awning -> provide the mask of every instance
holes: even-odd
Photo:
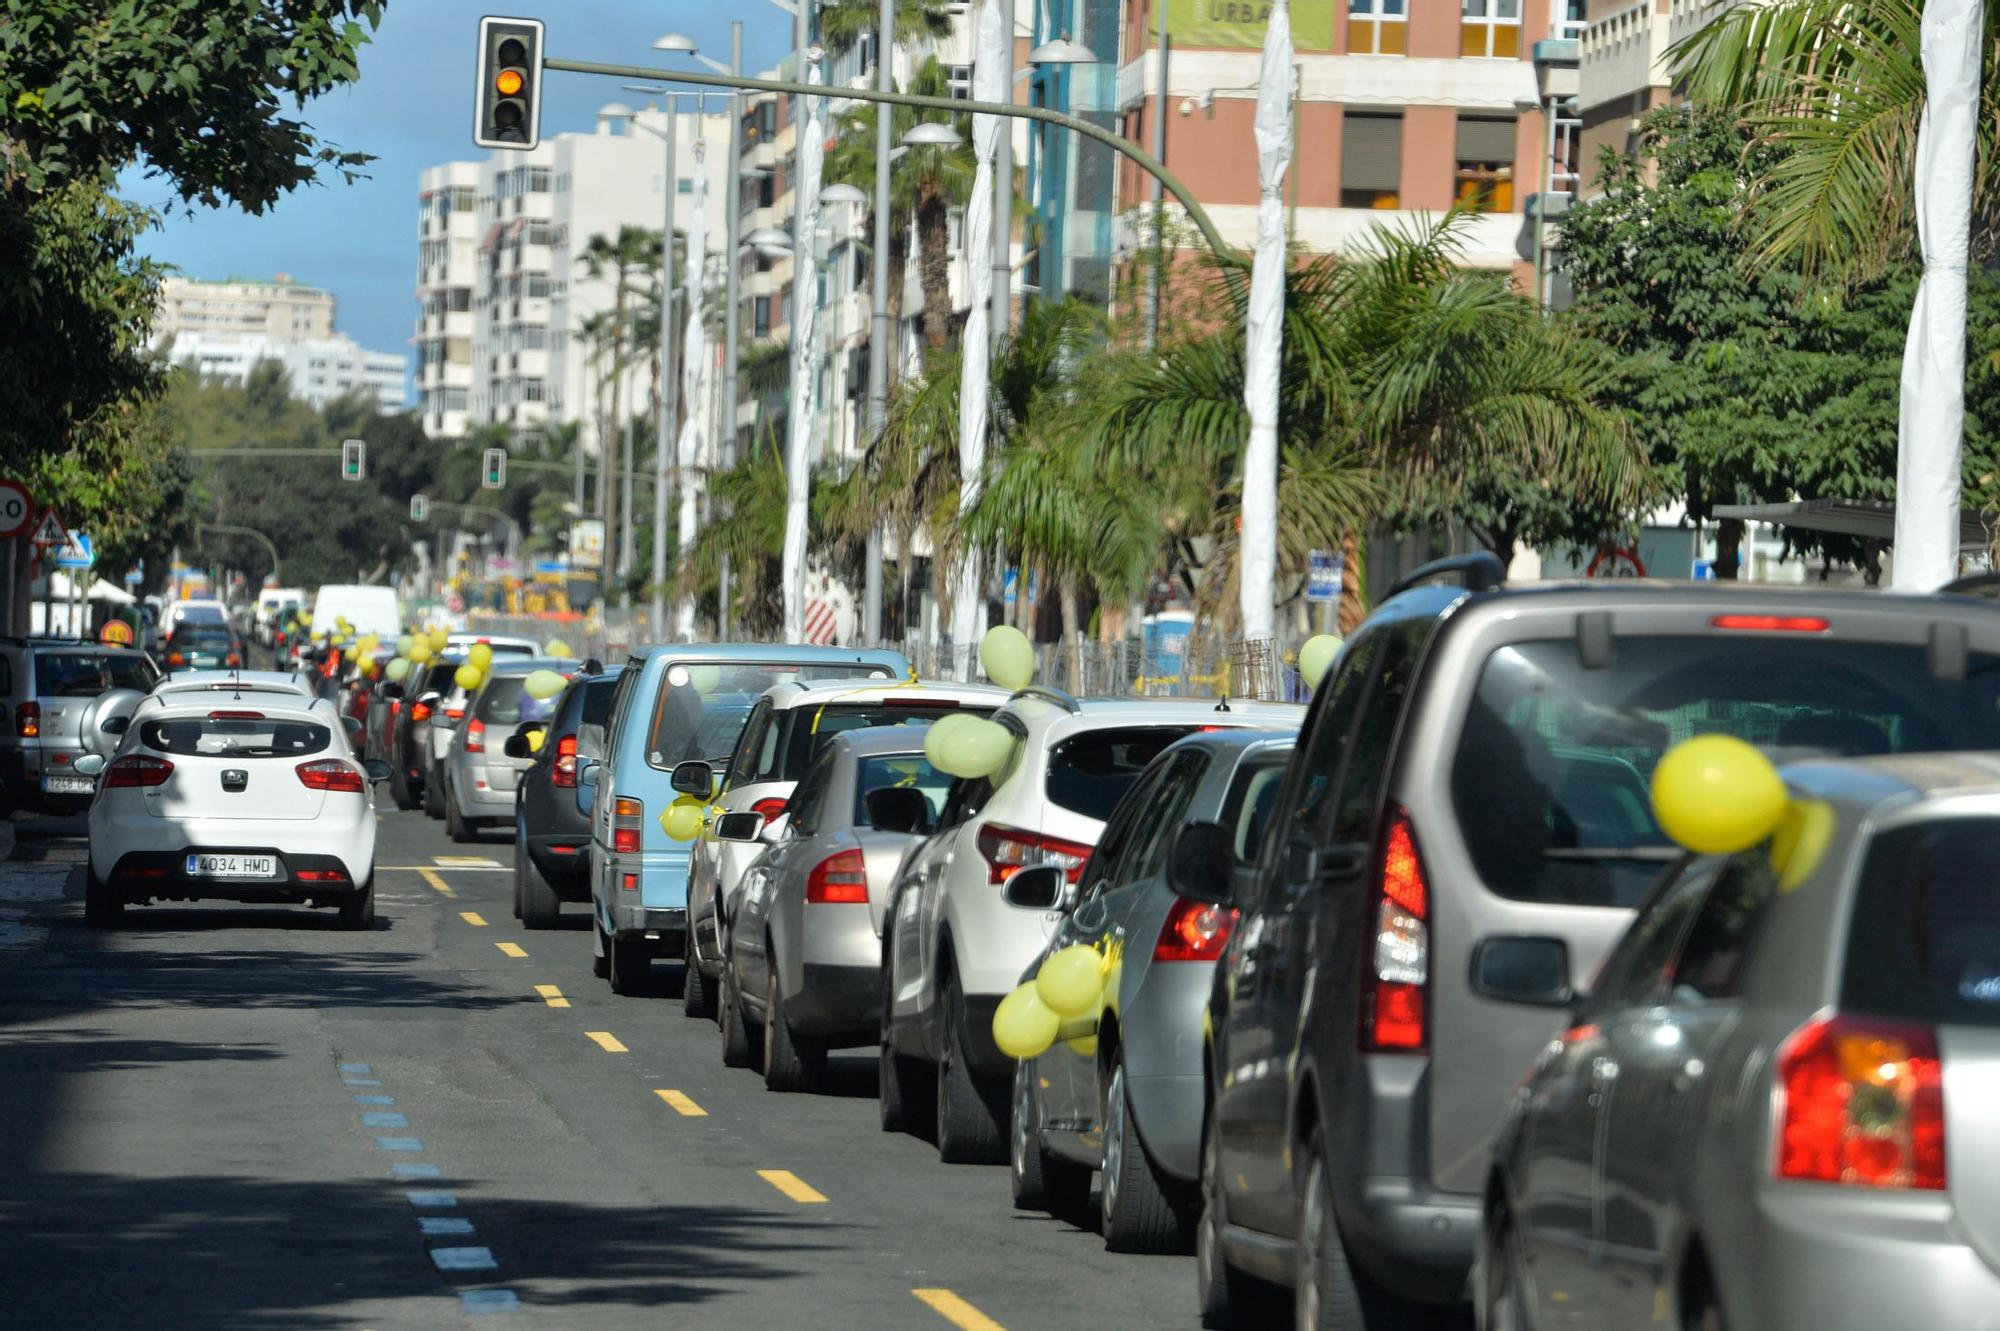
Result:
[[[75,599],[76,587],[67,571],[54,570],[45,578],[34,579],[31,583],[31,599],[40,600],[52,598],[59,601]],[[84,600],[116,604],[134,604],[137,598],[107,581],[98,577],[85,591]]]
[[[1876,500],[1819,499],[1784,503],[1745,505],[1716,505],[1712,511],[1716,518],[1763,522],[1806,530],[1889,542],[1893,539],[1896,507],[1893,502]],[[1959,547],[1985,549],[1994,542],[1979,513],[1962,509],[1959,515]]]

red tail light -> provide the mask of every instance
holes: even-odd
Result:
[[[642,849],[644,808],[642,801],[627,797],[617,797],[613,806],[613,851],[619,853],[639,853]]]
[[[146,755],[129,755],[117,759],[108,766],[103,775],[101,784],[105,788],[154,787],[164,784],[174,769],[174,765],[167,760]]]
[[[419,723],[428,720],[432,714],[432,709],[430,705],[420,702],[412,704],[409,715],[410,723]]]
[[[367,788],[365,774],[353,764],[341,759],[327,759],[299,764],[296,769],[299,779],[307,788],[334,793],[364,793]]]
[[[1891,1189],[1943,1190],[1946,1186],[1945,1130],[1940,1061],[1934,1031],[1920,1024],[1832,1014],[1816,1018],[1790,1037],[1778,1054],[1779,1130],[1774,1171],[1781,1178]]]
[[[466,729],[466,752],[483,754],[485,750],[484,736],[486,727],[482,721],[476,718],[468,723]]]
[[[265,720],[264,714],[258,711],[236,710],[212,711],[207,716],[212,720]]]
[[[225,658],[225,664],[230,667],[240,667],[242,664],[242,659],[239,653],[231,652]]]
[[[1076,884],[1092,850],[1091,846],[1023,829],[996,824],[986,824],[977,835],[978,849],[989,865],[989,882],[994,885],[1002,884],[1018,869],[1051,861],[1064,868],[1068,882]]]
[[[181,666],[185,664],[185,658],[183,654],[177,651],[173,651],[168,654],[168,664],[171,666]]]
[[[830,904],[865,904],[869,898],[864,856],[860,850],[849,847],[818,863],[809,873],[805,896],[807,903]]]
[[[1237,910],[1181,898],[1174,901],[1156,941],[1153,955],[1156,962],[1213,962],[1220,959],[1237,918]]]
[[[1361,1047],[1375,1051],[1420,1051],[1427,1046],[1426,994],[1428,979],[1428,889],[1422,861],[1407,811],[1393,808],[1383,841],[1374,919],[1376,935],[1366,1000],[1362,1005]]]
[[[755,801],[749,811],[759,814],[767,826],[787,810],[787,800],[777,798],[765,798]]]
[[[319,883],[344,883],[349,881],[348,876],[340,869],[303,869],[296,871],[295,876],[300,882]]]
[[[15,710],[15,727],[18,736],[22,738],[35,738],[39,736],[40,726],[40,703],[30,700],[18,704]]]
[[[462,719],[465,713],[465,707],[443,708],[443,714],[447,720],[455,724]]]
[[[1722,614],[1711,618],[1711,627],[1724,630],[1823,633],[1829,631],[1830,623],[1826,618],[1815,616],[1793,616],[1762,614]]]
[[[558,788],[575,788],[577,784],[578,765],[578,744],[576,735],[564,735],[557,740],[552,768],[552,785]]]

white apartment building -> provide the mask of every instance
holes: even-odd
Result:
[[[259,336],[285,342],[333,337],[336,300],[329,291],[295,282],[288,274],[280,273],[269,279],[235,277],[213,280],[171,276],[162,280],[160,305],[152,327],[155,339],[186,334]]]
[[[419,186],[419,259],[417,273],[418,322],[415,339],[417,405],[425,432],[432,437],[457,438],[466,432],[473,378],[473,292],[480,227],[478,209],[481,167],[475,162],[451,162],[422,171]]]
[[[405,361],[402,355],[369,351],[340,334],[303,340],[281,339],[259,334],[184,332],[173,337],[167,353],[175,363],[190,366],[204,378],[243,385],[259,362],[277,361],[290,377],[291,395],[321,409],[332,400],[358,392],[370,393],[382,412],[401,412],[406,408]]]

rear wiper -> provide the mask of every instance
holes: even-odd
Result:
[[[1686,853],[1674,847],[1634,846],[1630,847],[1578,848],[1549,848],[1542,851],[1544,858],[1562,861],[1595,862],[1618,862],[1675,863]]]

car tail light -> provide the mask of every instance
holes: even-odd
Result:
[[[1170,909],[1155,944],[1153,957],[1156,962],[1213,962],[1220,959],[1237,918],[1237,911],[1229,908],[1178,897]]]
[[[235,652],[231,652],[225,656],[225,665],[232,667],[239,667],[243,664],[240,654]]]
[[[428,720],[432,714],[432,708],[428,704],[417,702],[411,706],[409,717],[411,723],[419,723]]]
[[[1064,869],[1069,884],[1077,882],[1092,850],[1090,846],[1023,829],[997,824],[986,824],[977,835],[978,849],[989,865],[989,882],[994,885],[1002,884],[1018,869],[1041,863],[1055,863]]]
[[[265,720],[264,714],[258,711],[236,710],[210,711],[208,718],[212,720]]]
[[[1393,808],[1384,838],[1376,897],[1375,936],[1369,992],[1362,1006],[1362,1048],[1378,1051],[1418,1051],[1427,1045],[1426,993],[1428,978],[1428,891],[1422,861],[1407,811]]]
[[[299,764],[296,769],[299,778],[305,786],[311,789],[336,793],[364,793],[367,788],[365,774],[353,764],[341,759],[328,759]]]
[[[105,788],[154,787],[164,784],[174,769],[174,765],[167,760],[146,755],[129,755],[117,759],[107,767],[103,775],[102,784]]]
[[[578,743],[576,735],[562,735],[557,741],[552,768],[552,785],[558,788],[575,788],[577,784],[578,766]]]
[[[486,727],[481,720],[475,718],[466,725],[466,752],[483,754],[485,750],[484,736]]]
[[[860,850],[849,847],[821,861],[810,872],[807,880],[805,898],[808,903],[829,904],[865,904],[869,898],[864,856]]]
[[[171,666],[181,666],[186,664],[185,656],[176,650],[168,653],[168,664]]]
[[[787,800],[778,798],[764,798],[754,802],[749,811],[759,814],[767,826],[785,812],[788,806]]]
[[[881,704],[886,707],[921,707],[939,709],[957,709],[963,705],[957,700],[921,696],[909,697],[890,696],[881,699]]]
[[[448,721],[455,724],[462,719],[465,713],[465,708],[461,706],[456,708],[448,707],[443,709],[443,714]]]
[[[300,882],[317,883],[343,883],[349,881],[347,875],[339,869],[303,869],[296,871],[295,876]]]
[[[1720,614],[1710,620],[1712,627],[1725,630],[1821,633],[1829,631],[1830,623],[1825,617],[1761,614]]]
[[[642,835],[643,803],[637,799],[626,797],[617,797],[613,805],[613,851],[619,853],[639,853],[642,848]]]
[[[37,738],[40,732],[40,703],[31,700],[19,703],[15,710],[15,727],[18,736],[22,738]]]
[[[1780,1047],[1777,1064],[1779,1130],[1774,1171],[1781,1178],[1893,1189],[1943,1190],[1946,1185],[1945,1130],[1940,1060],[1934,1031],[1920,1024],[1829,1013],[1806,1024]]]
[[[113,870],[112,878],[126,880],[133,879],[158,879],[166,877],[168,871],[164,866],[150,865],[122,865]]]

